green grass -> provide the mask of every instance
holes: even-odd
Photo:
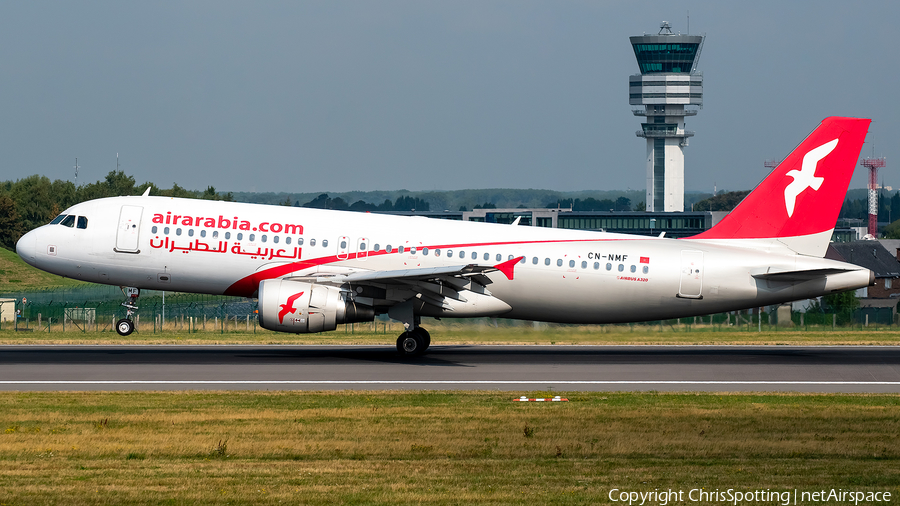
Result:
[[[807,490],[838,488],[900,492],[900,395],[834,395],[563,393],[570,403],[512,403],[520,393],[472,392],[321,392],[97,393],[0,393],[0,504],[198,504],[221,503],[246,504],[414,504],[607,504],[610,488],[643,491],[673,488]],[[533,397],[547,392],[520,392]]]

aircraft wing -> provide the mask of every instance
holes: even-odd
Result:
[[[300,277],[291,277],[290,279],[334,286],[371,287],[380,291],[374,298],[383,299],[391,303],[398,303],[415,298],[444,310],[452,311],[459,303],[466,304],[471,297],[493,297],[485,287],[493,282],[486,274],[500,271],[512,281],[514,267],[523,257],[518,257],[502,263],[488,266],[473,264],[464,264],[433,268],[418,268],[384,271],[357,271],[348,273],[340,272],[330,273],[326,271]],[[359,293],[366,297],[369,293],[363,288]],[[446,299],[452,299],[455,303]]]
[[[404,282],[418,280],[424,280],[449,276],[461,278],[474,277],[483,285],[491,284],[491,280],[482,274],[497,271],[497,268],[467,264],[465,265],[450,266],[435,268],[418,268],[384,271],[358,271],[350,273],[339,273],[319,272],[310,276],[305,276],[303,280],[332,284],[378,282],[389,282],[393,281]]]

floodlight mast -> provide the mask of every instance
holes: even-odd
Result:
[[[878,211],[878,200],[876,190],[878,189],[877,180],[877,174],[878,168],[886,167],[886,160],[883,156],[882,158],[866,158],[859,163],[869,169],[868,192],[868,235],[874,238],[878,238],[878,227],[877,223]]]

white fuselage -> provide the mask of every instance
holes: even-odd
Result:
[[[359,271],[392,271],[471,264],[490,266],[521,256],[511,280],[502,272],[489,272],[489,292],[511,308],[496,316],[542,321],[589,323],[644,321],[714,313],[780,303],[869,285],[871,271],[841,262],[797,254],[773,241],[717,242],[441,220],[423,218],[147,196],[106,198],[75,205],[63,213],[87,218],[86,228],[50,223],[27,234],[16,248],[27,262],[49,272],[84,281],[159,290],[254,296],[261,279]],[[756,274],[819,269],[829,273],[809,280],[777,281],[754,278]],[[493,313],[460,307],[439,316],[462,317]]]

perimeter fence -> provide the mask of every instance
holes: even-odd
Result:
[[[114,331],[116,321],[125,316],[125,309],[121,304],[126,298],[119,287],[104,285],[86,285],[76,287],[0,294],[0,331],[13,327],[49,331]],[[242,297],[142,290],[138,303],[139,309],[136,323],[140,331],[173,330],[202,331],[255,331],[258,326],[257,300]],[[771,306],[768,311],[748,310],[634,324],[609,325],[610,327],[629,326],[656,327],[660,329],[721,331],[790,330],[854,328],[892,328],[899,323],[895,308],[860,308],[852,312],[828,313],[790,311],[788,306]],[[515,326],[530,325],[530,322],[491,319],[492,325]],[[389,326],[386,316],[378,318],[373,328]],[[467,319],[459,323],[481,321],[486,319]],[[356,324],[362,330],[366,325]]]
[[[68,330],[113,330],[115,321],[125,316],[125,308],[121,305],[126,299],[120,288],[106,285],[88,285],[84,287],[0,294],[0,305],[4,306],[0,314],[4,315],[0,324],[0,329],[16,323],[6,316],[16,311],[20,326],[23,322],[26,328],[36,328]],[[186,329],[205,328],[208,322],[211,330],[224,322],[233,322],[234,326],[256,324],[256,301],[248,298],[150,290],[142,290],[138,303],[139,308],[137,322],[144,330],[148,327],[174,329]],[[14,311],[6,309],[7,304],[13,304]]]

